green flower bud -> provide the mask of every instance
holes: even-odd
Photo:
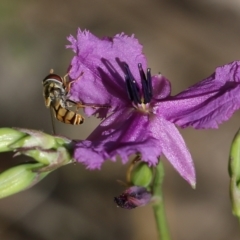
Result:
[[[149,167],[147,163],[143,162],[139,162],[134,168],[131,173],[131,184],[135,186],[139,186],[143,187],[148,188],[152,182],[153,176],[153,172],[152,168]]]
[[[11,150],[13,149],[8,146],[10,145],[17,141],[25,136],[26,136],[26,134],[17,130],[10,128],[0,128],[0,152],[13,151]]]
[[[54,137],[57,145],[61,146],[70,144],[72,141],[71,139],[64,137],[60,136],[62,137],[58,136],[56,136]]]
[[[50,172],[39,172],[36,170],[40,168],[44,165],[37,163],[29,163],[13,167],[5,171],[0,174],[0,198],[3,198],[19,192],[31,187],[43,179]]]
[[[40,131],[27,129],[16,128],[16,130],[18,130],[23,133],[27,134],[27,136],[23,138],[22,138],[9,146],[9,147],[13,149],[22,148],[32,148],[36,147],[46,149],[51,149],[51,148],[55,149],[59,146],[58,141],[60,141],[58,136],[57,141],[56,141],[55,137],[48,134],[44,133]]]
[[[36,130],[22,129],[0,128],[0,151],[14,151],[16,156],[23,154],[34,159],[38,163],[29,163],[13,167],[0,174],[0,198],[5,197],[31,187],[43,178],[49,173],[54,170],[69,163],[74,162],[71,156],[72,152],[72,141],[66,138],[58,136],[52,136]]]
[[[38,169],[38,171],[44,172],[47,171],[52,171],[60,167],[72,162],[72,158],[71,157],[67,150],[64,147],[60,147],[56,150],[47,150],[41,149],[35,148],[37,149],[24,150],[15,154],[15,156],[18,155],[23,154],[25,155],[33,158],[38,162],[44,165],[43,166],[43,167]]]
[[[230,193],[232,204],[232,210],[233,214],[239,217],[240,217],[240,131],[238,131],[233,140],[232,143],[230,151],[229,164],[230,185]]]

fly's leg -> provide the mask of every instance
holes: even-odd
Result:
[[[68,78],[69,74],[68,72],[63,78],[64,85],[67,93],[69,93],[70,89],[71,89],[71,85],[80,79],[84,73],[82,72],[81,72],[78,78],[74,80],[70,81],[72,82],[67,81],[67,76]]]
[[[110,108],[110,106],[106,105],[92,104],[84,103],[84,104],[80,102],[76,102],[69,99],[66,100],[67,106],[67,107],[71,107],[75,106],[76,108],[75,112],[76,110],[77,112],[80,108],[84,108],[89,107],[96,109],[101,108]]]

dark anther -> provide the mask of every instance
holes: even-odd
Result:
[[[154,97],[153,96],[153,90],[152,81],[151,74],[151,70],[149,67],[147,70],[147,76],[148,90],[150,98]]]
[[[145,74],[142,68],[142,64],[140,63],[139,62],[138,67],[141,79],[142,89],[142,93],[143,103],[145,104],[150,102],[152,98],[153,94],[151,71],[149,67],[147,70],[147,74]],[[141,104],[142,102],[139,89],[137,85],[137,83],[132,74],[127,64],[125,64],[124,67],[126,71],[125,82],[126,80],[127,91],[129,99],[136,104]]]
[[[144,102],[145,104],[150,102],[152,97],[152,84],[151,73],[149,67],[147,70],[147,79],[146,76],[142,68],[142,64],[140,63],[139,62],[138,66],[141,79],[142,87],[143,96]]]
[[[128,65],[126,63],[124,66],[126,71],[126,75],[125,77],[127,89],[128,95],[131,101],[135,103],[136,104],[141,104],[141,100],[139,92],[139,87],[138,89],[137,83],[134,78],[130,70]]]
[[[139,71],[141,79],[142,86],[142,90],[144,103],[146,103],[150,102],[151,99],[149,99],[148,92],[147,80],[144,72],[142,68],[142,64],[139,63],[138,66]]]

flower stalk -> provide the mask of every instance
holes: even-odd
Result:
[[[232,206],[232,212],[238,219],[240,223],[240,130],[238,130],[232,142],[230,151],[229,164],[230,187],[230,194]]]
[[[160,161],[158,165],[156,167],[155,178],[153,182],[152,188],[154,201],[153,205],[153,209],[155,217],[158,232],[159,240],[171,240],[167,222],[164,204],[163,197],[163,191],[162,186],[163,188],[164,171],[164,167],[162,161]]]

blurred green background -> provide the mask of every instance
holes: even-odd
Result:
[[[73,55],[71,51],[64,48],[67,43],[66,37],[71,34],[75,35],[77,28],[88,29],[99,37],[110,36],[123,32],[135,35],[144,46],[144,50],[153,73],[160,72],[172,81],[173,95],[192,84],[210,75],[216,67],[240,58],[240,0],[181,0],[150,0],[122,1],[104,0],[35,1],[19,0],[1,0],[0,5],[0,126],[34,128],[51,133],[51,123],[49,111],[45,108],[42,95],[42,80],[52,67],[58,75],[64,75]],[[157,235],[151,206],[128,211],[116,207],[113,198],[122,192],[124,187],[118,184],[116,180],[124,180],[126,168],[119,160],[117,163],[106,162],[101,171],[89,171],[79,164],[69,166],[59,169],[33,188],[19,194],[0,200],[0,239],[69,240],[136,240],[157,239]],[[222,124],[218,130],[197,131],[192,129],[181,130],[195,162],[197,175],[197,189],[193,190],[173,169],[167,161],[163,160],[166,167],[165,194],[168,219],[173,239],[178,240],[212,240],[239,239],[238,221],[232,216],[228,190],[229,179],[227,172],[227,165],[230,143],[239,126],[240,113],[236,113],[229,122]],[[99,124],[93,119],[87,119],[83,126],[72,126],[56,123],[57,133],[73,138],[84,138]],[[18,159],[11,159],[12,154],[0,154],[1,170]]]

